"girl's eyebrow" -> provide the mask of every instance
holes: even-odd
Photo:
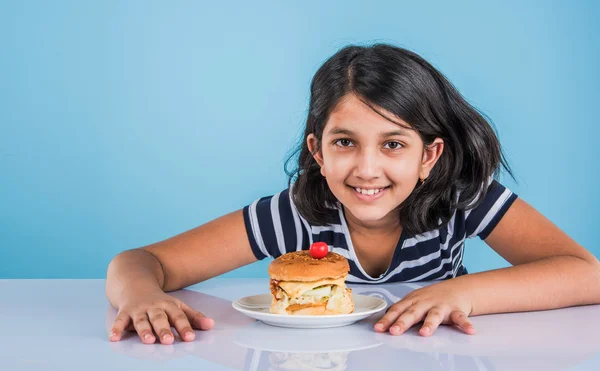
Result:
[[[393,136],[403,136],[411,138],[410,137],[410,136],[406,130],[405,130],[398,129],[393,131],[381,133],[379,137],[385,138]],[[353,131],[346,129],[335,127],[334,127],[329,130],[329,135],[334,135],[341,134],[345,135],[352,136],[355,134]]]

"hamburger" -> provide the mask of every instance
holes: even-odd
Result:
[[[270,289],[272,296],[270,312],[277,314],[300,315],[324,315],[347,314],[354,312],[354,305],[351,294],[352,290],[346,287],[345,282],[349,269],[348,261],[341,255],[331,252],[319,259],[313,257],[308,250],[285,253],[270,263],[268,270],[270,278]]]

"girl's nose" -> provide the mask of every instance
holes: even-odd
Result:
[[[368,179],[375,178],[380,176],[381,168],[380,160],[377,155],[377,154],[371,151],[365,151],[360,154],[357,160],[355,176],[364,179]]]

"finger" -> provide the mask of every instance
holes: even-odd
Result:
[[[177,331],[183,341],[191,341],[195,339],[195,334],[191,327],[189,320],[186,314],[174,304],[167,306],[166,311],[167,316],[169,321]]]
[[[160,308],[152,308],[147,311],[148,317],[153,328],[159,339],[162,344],[172,344],[174,341],[174,336],[171,330],[171,326],[167,315],[164,309]]]
[[[209,330],[213,328],[215,323],[213,319],[207,317],[201,312],[197,311],[185,304],[182,304],[182,308],[181,308],[186,315],[189,319],[193,327],[202,330]]]
[[[456,310],[456,311],[451,312],[450,317],[451,322],[461,328],[464,332],[471,335],[475,334],[475,329],[471,323],[467,316],[464,312]]]
[[[444,311],[439,307],[433,307],[428,312],[423,325],[419,331],[420,335],[425,336],[431,336],[443,321],[445,317]]]
[[[155,341],[155,337],[152,330],[147,314],[143,311],[132,316],[133,321],[133,325],[136,331],[144,344],[153,344]]]
[[[415,324],[422,320],[427,312],[430,308],[426,306],[421,306],[413,305],[405,310],[398,318],[389,330],[392,335],[400,335],[403,333]]]
[[[412,302],[400,300],[396,303],[390,306],[387,310],[384,316],[375,324],[374,329],[379,332],[386,332],[389,328],[396,320],[407,308],[413,304]]]
[[[131,320],[130,316],[122,312],[119,312],[112,326],[109,337],[109,341],[118,341],[120,340],[125,329],[131,325]]]

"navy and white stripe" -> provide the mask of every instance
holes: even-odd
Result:
[[[373,284],[377,283],[408,282],[439,280],[455,277],[468,273],[463,264],[464,244],[466,239],[477,237],[485,240],[518,196],[493,179],[489,179],[483,199],[476,207],[466,210],[456,210],[449,222],[438,228],[418,235],[410,236],[403,232],[394,253],[391,265],[385,273],[378,277],[370,277],[360,265],[355,252],[341,205],[330,208],[335,222],[326,226],[312,225],[299,214],[292,200],[288,189],[269,197],[260,198],[243,209],[244,219],[252,251],[259,260],[269,257],[275,258],[287,252],[306,250],[315,241],[324,241],[330,246],[330,250],[348,258],[350,269],[347,282]]]

